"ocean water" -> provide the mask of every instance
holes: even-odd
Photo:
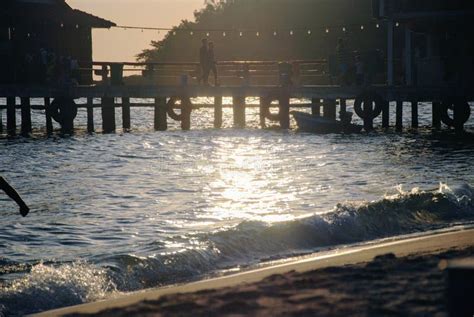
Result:
[[[152,109],[132,109],[132,133],[100,134],[85,134],[85,111],[81,110],[78,117],[78,133],[72,137],[44,137],[44,116],[42,111],[33,111],[34,138],[0,138],[0,173],[18,189],[32,209],[27,218],[21,218],[15,205],[0,194],[0,315],[14,316],[111,297],[115,294],[204,278],[225,270],[242,270],[266,261],[407,234],[421,234],[429,230],[472,225],[474,220],[474,142],[472,135],[459,139],[447,132],[435,135],[423,127],[418,133],[375,132],[368,135],[316,135],[287,131],[258,129],[258,110],[249,108],[247,115],[248,129],[233,129],[231,111],[224,110],[224,129],[212,129],[213,111],[205,109],[193,112],[193,131],[182,132],[172,121],[168,132],[152,132]],[[420,108],[421,125],[430,125],[429,106]],[[472,130],[474,123],[472,117],[466,126]],[[409,126],[410,110],[404,115]],[[96,118],[100,120],[100,110],[96,110]],[[121,124],[118,110],[117,125]]]

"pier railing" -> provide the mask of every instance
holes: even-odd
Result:
[[[334,77],[330,72],[327,60],[321,59],[319,60],[275,61],[221,61],[216,63],[218,78],[218,84],[222,86],[269,86],[280,85],[283,80],[288,80],[294,85],[328,85],[334,83]],[[152,63],[128,62],[119,63],[107,62],[94,62],[82,71],[93,71],[98,83],[108,80],[113,82],[134,85],[158,85],[163,86],[182,85],[185,80],[187,84],[197,84],[202,83],[202,71],[199,63],[191,62],[174,62]],[[214,85],[214,77],[212,73],[209,77],[209,82]]]

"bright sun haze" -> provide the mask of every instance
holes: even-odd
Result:
[[[171,27],[179,24],[181,20],[185,19],[192,20],[194,11],[202,8],[204,4],[204,0],[67,0],[67,3],[72,7],[112,21],[119,25],[158,27]],[[93,31],[93,58],[97,61],[134,61],[136,55],[149,46],[151,40],[163,39],[165,32],[133,30],[126,30],[113,28],[109,30],[97,29]]]

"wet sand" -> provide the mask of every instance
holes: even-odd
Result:
[[[227,277],[190,284],[184,286],[144,292],[117,299],[46,313],[50,316],[66,315],[71,316],[91,316],[85,313],[93,313],[98,316],[310,316],[447,316],[445,296],[445,275],[437,266],[441,259],[474,256],[474,230],[467,230],[387,243],[367,248],[350,250],[344,253],[311,259]]]

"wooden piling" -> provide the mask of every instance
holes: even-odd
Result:
[[[191,119],[192,105],[191,101],[187,102],[182,102],[182,106],[181,115],[182,113],[181,127],[183,131],[187,131],[191,129]],[[181,100],[187,100],[189,99],[187,96],[183,96]]]
[[[363,120],[364,122],[364,129],[367,133],[373,130],[373,119],[374,121],[373,114],[374,109],[373,105],[373,101],[370,99],[366,100],[364,100],[364,108],[363,106],[364,116]]]
[[[396,104],[396,131],[401,132],[403,129],[403,101],[399,100],[398,100]]]
[[[390,103],[389,101],[385,101],[383,105],[382,114],[382,128],[386,129],[389,128],[389,123],[390,107]]]
[[[312,115],[317,117],[321,116],[321,100],[318,98],[312,98],[312,103],[311,107]]]
[[[7,131],[8,135],[13,136],[17,135],[16,134],[16,98],[14,97],[8,97],[7,100]]]
[[[162,97],[156,97],[155,99],[154,120],[154,127],[155,131],[166,131],[168,127],[167,124],[167,109],[166,98]]]
[[[419,125],[418,110],[418,101],[414,100],[411,102],[411,106],[412,112],[411,110],[412,118],[411,122],[412,124],[412,128],[414,129],[418,129]]]
[[[440,110],[441,106],[441,103],[437,101],[434,101],[432,104],[432,127],[435,129],[440,129],[441,127],[441,114]]]
[[[223,119],[223,113],[222,100],[223,100],[222,96],[216,96],[214,99],[214,128],[218,129],[222,127]]]
[[[26,136],[30,134],[32,132],[31,115],[31,109],[30,98],[26,97],[25,98],[21,98],[21,131],[22,135]]]
[[[89,97],[88,99],[87,97],[87,129],[88,133],[93,133],[95,129],[94,126],[94,113],[93,102],[93,98]]]
[[[290,96],[288,92],[284,92],[280,97],[279,104],[279,113],[280,125],[281,129],[289,129],[290,127]]]
[[[340,111],[339,116],[342,121],[343,117],[343,115],[347,110],[346,99],[340,99],[339,104],[340,102]]]
[[[336,100],[332,99],[327,99],[323,101],[323,115],[324,117],[329,119],[336,120]]]
[[[233,99],[233,109],[234,123],[234,127],[241,128],[245,128],[246,122],[245,99],[245,97],[239,96],[234,96]]]
[[[114,98],[107,97],[103,97],[101,102],[102,104],[102,117],[103,133],[114,133],[116,129],[115,115]]]
[[[53,125],[52,118],[49,111],[47,110],[50,105],[50,101],[51,102],[49,97],[45,97],[44,100],[46,123],[46,131],[47,135],[51,135],[53,132]]]
[[[123,97],[122,100],[122,121],[123,131],[125,132],[129,132],[131,128],[131,124],[130,107],[130,98],[126,97]]]

